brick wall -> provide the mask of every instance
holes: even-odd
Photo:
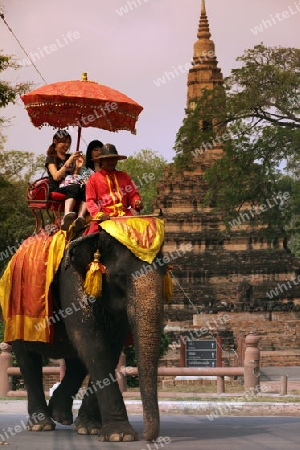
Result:
[[[222,366],[233,366],[238,365],[238,361],[242,361],[242,354],[238,344],[242,337],[253,331],[261,337],[259,347],[261,354],[261,366],[300,366],[300,312],[277,312],[256,312],[252,313],[246,312],[227,312],[215,314],[201,314],[193,316],[193,322],[189,321],[183,322],[172,322],[170,321],[166,324],[165,331],[169,338],[172,346],[160,364],[169,365],[168,359],[173,362],[179,361],[180,336],[186,336],[191,339],[206,339],[213,337],[221,336],[222,340]]]

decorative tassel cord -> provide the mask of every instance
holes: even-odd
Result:
[[[188,300],[192,307],[196,312],[198,314],[200,314],[198,310],[189,297],[186,293],[176,277],[174,275],[172,271],[170,271],[171,274],[173,279],[174,279],[176,283],[179,287],[183,293],[184,295]]]
[[[45,79],[30,56],[25,49],[20,41],[11,28],[5,19],[4,14],[2,13],[0,13],[0,17],[1,17],[4,23],[12,34],[19,45],[30,61],[32,65],[45,84],[47,84],[46,80]],[[82,141],[87,145],[87,143],[83,137],[81,137]]]
[[[95,297],[99,297],[102,292],[102,274],[106,272],[105,266],[99,261],[101,256],[99,250],[94,255],[94,259],[89,265],[87,271],[85,280],[83,286],[86,294]]]
[[[200,313],[189,297],[186,293],[176,277],[173,274],[171,270],[169,270],[170,274],[183,293],[184,295],[188,300],[194,310],[196,311],[197,315],[201,315],[203,313]],[[210,337],[216,341],[216,345],[221,348],[219,349],[223,352],[223,348],[213,334],[208,330],[207,335],[207,337]]]
[[[31,62],[36,71],[44,82],[46,85],[47,83],[45,79],[35,64],[32,59],[23,46],[13,31],[9,25],[6,21],[3,13],[0,13],[0,16],[5,24],[16,40],[23,51]]]

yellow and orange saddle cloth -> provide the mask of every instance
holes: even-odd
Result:
[[[51,236],[44,232],[26,239],[11,259],[0,281],[0,303],[5,323],[4,342],[10,342],[17,339],[31,341],[52,342],[53,334],[52,326],[47,319],[52,316],[51,284],[57,271],[68,242],[66,232],[61,230]],[[101,228],[123,244],[139,258],[151,264],[161,248],[164,237],[164,225],[162,220],[152,217],[119,217],[101,223]]]

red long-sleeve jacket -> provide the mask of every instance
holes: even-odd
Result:
[[[112,172],[107,172],[103,169],[90,176],[86,184],[86,201],[87,209],[93,218],[99,211],[101,211],[112,216],[132,215],[129,208],[134,206],[134,202],[141,199],[140,195],[134,183],[128,174],[122,171],[116,170]]]

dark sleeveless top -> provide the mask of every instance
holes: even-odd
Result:
[[[54,180],[48,168],[49,164],[55,164],[57,168],[57,170],[60,170],[71,155],[70,154],[66,154],[66,160],[63,160],[59,158],[60,157],[55,158],[52,156],[47,156],[46,160],[45,165],[49,179],[49,188],[50,192],[53,192],[58,190],[59,189],[59,185],[63,179],[62,177],[62,179],[58,181]],[[66,171],[65,175],[67,175],[68,171]],[[70,171],[72,171],[72,167],[71,169]]]

